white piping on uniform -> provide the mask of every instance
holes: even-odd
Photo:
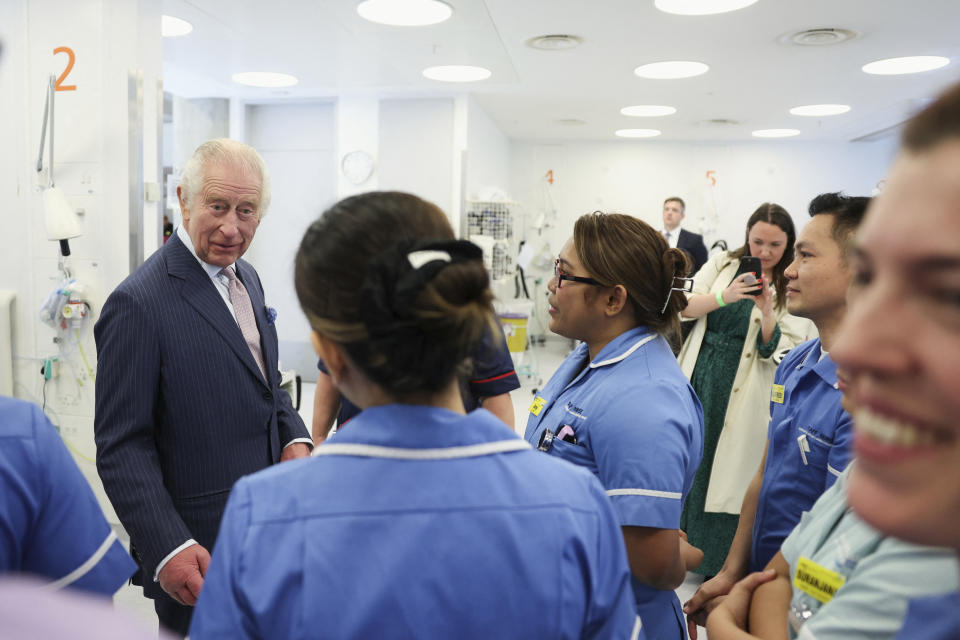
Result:
[[[53,582],[43,585],[43,589],[53,590],[57,590],[69,585],[81,578],[94,568],[106,553],[117,538],[115,533],[112,529],[107,537],[96,551],[82,564],[74,570],[65,576]]]
[[[389,447],[355,443],[330,443],[315,448],[312,455],[316,456],[327,455],[338,455],[413,460],[437,460],[475,457],[499,453],[523,450],[531,448],[530,444],[524,440],[516,439],[511,439],[471,445],[424,449]]]
[[[842,471],[839,471],[832,467],[831,465],[827,464],[827,471],[837,477],[839,477],[842,475]]]
[[[657,334],[647,336],[640,340],[624,353],[616,357],[600,362],[594,363],[590,363],[589,368],[595,368],[619,362],[627,357],[640,347],[650,341],[656,338]]]
[[[630,640],[638,640],[640,632],[642,627],[642,623],[641,619],[638,615],[636,618],[635,624],[631,633]]]
[[[655,490],[639,489],[615,489],[611,490],[606,490],[608,496],[634,495],[639,496],[645,496],[666,498],[678,500],[682,498],[682,493],[678,492],[672,492]]]

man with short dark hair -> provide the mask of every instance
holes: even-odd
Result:
[[[707,615],[747,572],[763,570],[801,518],[842,473],[851,457],[852,419],[842,407],[835,363],[829,358],[829,350],[846,313],[846,295],[853,273],[849,258],[856,229],[862,219],[870,199],[827,192],[813,199],[808,209],[812,218],[802,230],[795,245],[795,260],[785,269],[787,308],[792,315],[808,318],[816,325],[819,337],[801,344],[786,355],[777,370],[771,394],[771,417],[764,459],[745,495],[735,536],[721,571],[702,585],[684,607],[692,635],[694,624],[703,625]]]
[[[670,197],[664,201],[663,210],[663,228],[661,232],[671,247],[680,249],[687,253],[691,260],[692,267],[689,276],[698,272],[707,259],[707,250],[701,235],[682,229],[680,225],[685,215],[685,203],[680,197]]]

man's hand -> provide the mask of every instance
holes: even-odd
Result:
[[[736,581],[722,571],[714,577],[701,584],[692,597],[683,605],[683,610],[687,617],[688,630],[691,640],[697,640],[697,626],[706,627],[706,617],[722,602],[732,589]]]
[[[296,442],[284,448],[281,457],[281,462],[295,459],[308,457],[310,454],[310,449],[304,442]]]
[[[709,619],[708,633],[710,637],[724,638],[742,636],[735,631],[746,632],[752,594],[757,587],[776,578],[777,574],[772,568],[764,571],[752,573],[735,585],[729,594],[715,610]]]
[[[193,544],[172,557],[159,573],[158,578],[160,585],[174,600],[183,605],[194,606],[202,588],[206,571],[210,561],[210,555],[207,549],[198,544]]]

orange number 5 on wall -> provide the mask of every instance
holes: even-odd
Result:
[[[61,53],[66,53],[68,56],[67,66],[57,79],[55,85],[55,91],[73,91],[77,89],[76,85],[65,85],[63,83],[75,64],[75,53],[70,47],[58,47],[53,50],[54,55]]]

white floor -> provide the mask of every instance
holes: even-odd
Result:
[[[515,431],[522,436],[525,429],[529,407],[538,390],[545,384],[572,347],[571,342],[552,336],[545,344],[534,350],[526,353],[517,361],[517,370],[520,375],[521,387],[510,394],[514,405],[515,419]],[[144,598],[139,587],[125,585],[114,597],[115,606],[142,621],[150,628],[157,629],[157,619],[151,601]],[[313,399],[315,384],[306,381],[309,376],[302,383],[300,414],[309,429],[312,419]],[[701,581],[700,577],[694,574],[688,574],[684,583],[677,590],[681,603],[690,598]],[[706,639],[706,632],[701,627],[698,639]],[[125,542],[129,539],[121,529],[118,534]]]

